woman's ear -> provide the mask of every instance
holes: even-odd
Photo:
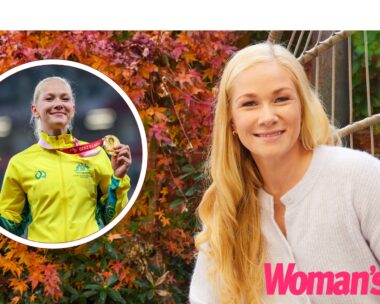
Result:
[[[31,107],[31,111],[35,119],[36,117],[36,119],[40,118],[40,116],[34,103],[33,105],[32,103]]]
[[[235,125],[232,119],[230,121],[230,125],[231,131],[233,134],[236,133],[235,129]]]

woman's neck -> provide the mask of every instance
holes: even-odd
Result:
[[[264,190],[270,194],[276,199],[279,199],[302,179],[308,168],[311,162],[313,152],[307,150],[300,144],[292,151],[285,156],[277,159],[255,160],[264,182]]]
[[[45,128],[41,130],[44,131],[47,135],[52,136],[58,136],[63,134],[67,134],[67,128],[61,129],[60,129]]]

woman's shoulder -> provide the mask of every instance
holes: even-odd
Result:
[[[344,171],[348,170],[352,174],[356,174],[360,175],[376,171],[380,173],[380,160],[374,156],[369,153],[365,151],[358,150],[345,147],[329,146],[318,146],[315,151],[319,157],[327,166],[332,172],[337,171],[343,170]]]
[[[37,144],[33,144],[27,148],[17,153],[13,156],[11,157],[10,162],[29,162],[33,160],[33,158],[32,158],[35,154],[40,152],[41,150],[40,146]]]
[[[362,162],[367,163],[365,162],[379,163],[380,165],[380,160],[369,153],[368,152],[350,148],[337,146],[331,146],[321,145],[316,148],[316,152],[323,155],[323,156],[332,161],[338,160],[342,162],[348,162],[354,165],[353,161],[361,163]]]

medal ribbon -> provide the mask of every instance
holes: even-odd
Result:
[[[103,138],[93,142],[81,145],[80,145],[78,140],[74,137],[74,147],[62,149],[55,149],[50,146],[46,141],[41,138],[40,139],[38,143],[41,147],[42,147],[46,149],[59,151],[62,152],[69,154],[78,154],[82,157],[89,157],[97,155],[101,150],[93,150],[96,148],[102,145],[104,140]]]
[[[81,145],[79,145],[79,143],[77,139],[74,139],[75,145],[74,147],[63,149],[56,149],[59,151],[69,154],[79,154],[84,153],[88,151],[92,150],[102,145],[103,143],[103,139],[100,139],[96,141],[89,143]]]

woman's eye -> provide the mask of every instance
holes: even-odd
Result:
[[[245,101],[247,102],[243,102],[242,105],[244,107],[248,107],[255,106],[257,103],[253,101]]]
[[[284,102],[289,100],[289,97],[285,96],[277,98],[276,99],[275,101],[278,102]]]

